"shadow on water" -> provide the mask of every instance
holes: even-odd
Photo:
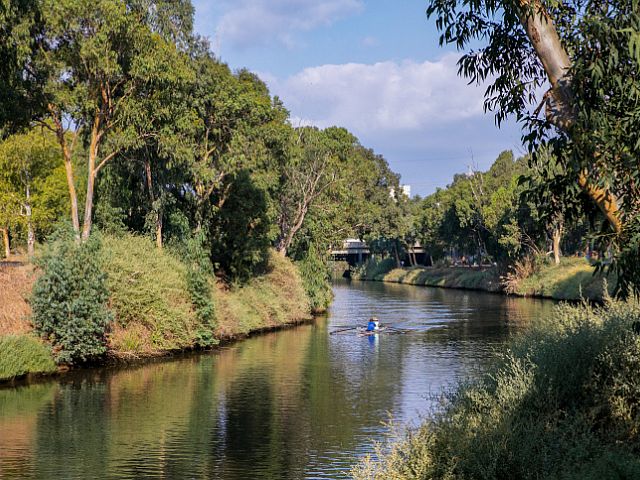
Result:
[[[552,303],[465,292],[387,284],[342,282],[335,285],[336,298],[329,315],[313,324],[253,338],[210,354],[204,354],[132,368],[85,371],[54,381],[0,392],[0,478],[82,479],[95,477],[121,479],[146,478],[261,479],[340,478],[356,458],[371,449],[372,441],[382,439],[389,433],[382,423],[390,412],[398,420],[411,423],[433,406],[428,394],[437,394],[463,377],[475,375],[510,334],[551,309]],[[330,326],[361,323],[373,313],[384,323],[399,323],[416,331],[409,334],[381,336],[329,335]]]

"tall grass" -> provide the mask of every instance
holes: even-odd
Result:
[[[548,263],[541,264],[537,269],[519,280],[513,289],[513,293],[528,296],[534,295],[566,300],[583,298],[593,300],[600,300],[612,292],[617,282],[617,277],[613,274],[605,276],[595,271],[595,267],[583,258],[563,258],[559,265]],[[605,293],[605,286],[609,287]]]
[[[44,345],[36,338],[30,335],[11,335],[0,337],[0,381],[4,381],[19,377],[29,373],[50,373],[55,372],[57,368],[52,358],[51,350]]]
[[[636,303],[609,302],[606,307],[560,306],[552,318],[547,319],[514,341],[501,360],[479,381],[461,386],[452,394],[447,396],[440,411],[388,450],[381,450],[379,459],[367,458],[353,470],[355,479],[597,479],[640,478],[640,335],[640,305]]]
[[[254,330],[278,326],[284,324],[310,319],[310,303],[299,271],[291,261],[272,251],[269,256],[267,273],[251,280],[243,286],[236,286],[229,289],[219,288],[216,294],[219,335],[224,336],[231,336],[248,333]]]
[[[149,354],[192,347],[196,342],[196,335],[200,325],[196,310],[193,305],[187,282],[187,266],[178,259],[166,252],[156,249],[154,244],[148,238],[127,235],[119,237],[104,236],[105,268],[108,275],[108,288],[110,292],[109,306],[115,315],[115,322],[110,337],[110,350],[123,353]]]
[[[250,280],[241,286],[227,286],[216,282],[214,277],[203,272],[198,282],[198,296],[194,298],[192,279],[193,271],[188,266],[187,261],[165,251],[158,251],[149,239],[129,235],[122,237],[104,237],[105,265],[108,275],[108,286],[111,294],[110,307],[116,317],[110,336],[110,351],[119,356],[159,354],[163,352],[216,343],[218,338],[248,333],[253,330],[280,325],[307,318],[310,310],[308,299],[298,270],[289,260],[274,253],[270,254],[266,273]],[[208,288],[207,302],[196,301],[204,294]],[[203,316],[204,304],[208,313]]]

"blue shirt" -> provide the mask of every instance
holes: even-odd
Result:
[[[374,321],[369,321],[367,327],[366,331],[374,331],[376,326]]]

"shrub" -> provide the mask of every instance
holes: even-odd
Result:
[[[508,294],[513,294],[518,293],[521,283],[540,271],[543,266],[548,262],[545,255],[528,255],[516,260],[509,268],[509,270],[501,280],[504,290]]]
[[[56,366],[52,358],[50,350],[36,338],[30,335],[9,335],[11,336],[0,337],[0,380],[9,380],[30,373],[51,373],[56,371]]]
[[[297,263],[306,293],[309,298],[310,306],[313,312],[324,312],[331,302],[333,297],[330,281],[331,277],[327,262],[321,257],[316,247],[312,245],[307,251],[303,259]]]
[[[196,329],[195,336],[196,343],[201,346],[211,346],[218,343],[213,334],[216,327],[215,308],[212,296],[212,289],[209,280],[213,276],[212,266],[203,245],[205,240],[202,235],[187,239],[183,248],[177,251],[182,251],[182,256],[187,266],[186,273],[186,283],[199,325]]]
[[[636,303],[610,303],[607,308],[561,306],[553,319],[545,321],[515,341],[498,364],[477,382],[462,386],[446,398],[443,409],[376,460],[369,458],[354,469],[355,479],[472,478],[497,479],[573,479],[640,478],[640,339],[639,334],[640,306]]]
[[[109,295],[106,284],[106,275],[103,271],[100,241],[95,236],[83,243],[74,242],[72,233],[58,233],[37,263],[43,272],[34,285],[31,303],[33,314],[33,321],[36,332],[53,345],[54,360],[59,363],[71,363],[85,362],[106,353],[106,329],[112,317],[106,307]]]
[[[379,259],[375,257],[371,257],[362,265],[357,268],[354,277],[355,279],[368,280],[374,280],[379,279],[392,270],[397,267],[395,260],[390,257],[383,259]]]

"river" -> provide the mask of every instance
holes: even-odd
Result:
[[[438,395],[461,379],[477,375],[509,336],[552,309],[552,302],[480,293],[377,283],[336,283],[334,302],[328,315],[311,324],[248,339],[211,353],[192,355],[130,368],[108,368],[75,372],[54,380],[14,389],[0,389],[0,478],[77,479],[101,478],[118,479],[160,478],[165,479],[312,479],[344,477],[355,460],[390,433],[385,423],[391,415],[397,423],[415,423],[433,408]],[[330,335],[338,326],[364,323],[368,316],[377,315],[383,323],[399,324],[413,331],[406,334],[360,337],[352,333]]]

